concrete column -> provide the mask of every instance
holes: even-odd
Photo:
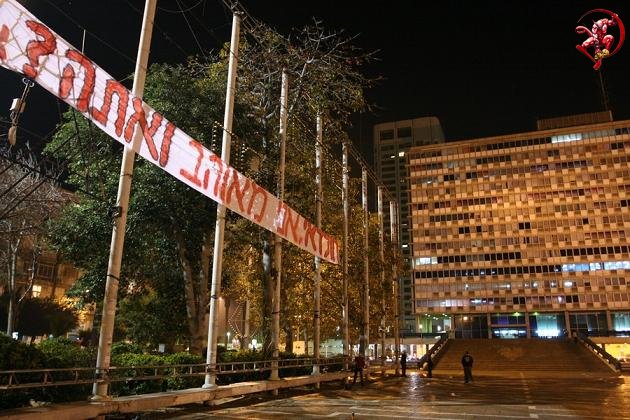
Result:
[[[488,334],[488,338],[491,339],[492,337],[491,319],[491,313],[487,313],[487,318]]]
[[[571,329],[569,313],[568,311],[564,311],[565,325],[568,337],[571,337],[572,335],[572,329]]]
[[[525,316],[526,332],[526,338],[531,338],[531,330],[530,326],[529,313],[527,312],[525,312]]]

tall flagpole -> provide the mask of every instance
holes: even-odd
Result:
[[[274,291],[272,299],[272,349],[273,353],[270,380],[279,380],[279,350],[280,328],[280,309],[282,261],[282,245],[283,241],[281,235],[275,234],[274,251],[274,266],[275,280]],[[286,69],[283,69],[282,74],[281,90],[280,123],[279,131],[280,139],[280,156],[278,180],[278,197],[279,203],[283,203],[284,197],[285,169],[285,155],[287,131],[289,78]],[[277,388],[273,393],[277,396]]]
[[[218,203],[216,213],[215,232],[210,300],[206,359],[207,369],[203,388],[212,388],[216,386],[216,373],[215,369],[217,354],[216,350],[218,333],[218,305],[221,292],[221,285],[224,239],[226,209],[225,205]],[[230,53],[228,65],[228,77],[224,116],[222,143],[221,158],[225,165],[229,165],[230,161],[231,138],[232,132],[234,101],[236,83],[240,29],[240,12],[234,10],[230,48]]]
[[[135,128],[132,144],[124,147],[116,205],[112,213],[114,217],[114,224],[110,246],[110,252],[104,298],[96,366],[96,376],[103,382],[94,382],[92,400],[99,400],[108,399],[108,385],[107,378],[110,362],[120,272],[124,243],[124,239],[135,157],[134,146],[142,140],[143,132],[138,123]],[[143,95],[157,0],[146,0],[133,83],[132,93],[134,97],[141,98]]]
[[[397,260],[399,254],[398,241],[398,214],[397,205],[394,201],[390,201],[390,225],[392,249],[393,249],[394,253],[392,272],[392,283],[394,300],[393,304],[394,308],[394,326],[395,348],[395,374],[398,375],[400,365],[399,361],[400,345],[400,334],[399,327],[400,323],[399,318],[400,318],[399,299],[398,300],[399,292],[398,263]]]
[[[349,338],[348,293],[348,250],[349,212],[350,214],[348,187],[349,180],[348,157],[348,146],[347,141],[344,141],[342,147],[343,172],[342,183],[343,218],[343,306],[343,341],[344,369],[348,369],[348,358],[350,354],[349,347],[350,347]]]
[[[363,318],[362,345],[360,342],[360,351],[362,356],[366,357],[368,361],[369,351],[369,307],[370,303],[369,274],[369,224],[368,201],[368,189],[367,170],[364,166],[362,170],[362,202],[363,206],[364,250],[364,279],[363,312]]]
[[[377,188],[377,205],[378,213],[379,235],[379,256],[381,267],[381,284],[380,289],[382,290],[381,299],[381,311],[382,309],[380,333],[381,331],[381,364],[382,372],[384,373],[386,357],[385,352],[385,319],[386,309],[385,292],[384,288],[385,282],[384,255],[384,227],[383,204],[383,187],[379,185]],[[375,353],[375,359],[377,356]]]
[[[319,366],[320,348],[320,294],[321,272],[321,258],[315,255],[314,260],[314,314],[313,355],[315,360],[312,373],[315,374],[320,374]],[[323,125],[321,113],[317,113],[316,130],[317,131],[315,149],[315,171],[316,193],[316,225],[320,230],[322,223],[322,200],[323,196],[322,183],[322,157]],[[320,387],[318,382],[317,387]]]

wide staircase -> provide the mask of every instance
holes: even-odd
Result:
[[[516,372],[548,374],[559,373],[588,373],[606,375],[617,375],[601,359],[581,344],[565,339],[510,339],[450,339],[434,367],[435,372],[462,371],[461,359],[465,351],[469,351],[474,359],[473,372],[492,374],[499,374],[503,372]]]

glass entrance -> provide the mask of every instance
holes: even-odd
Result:
[[[527,336],[526,327],[496,327],[492,329],[492,334],[493,338],[508,339],[526,338]]]

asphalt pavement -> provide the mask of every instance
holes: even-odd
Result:
[[[320,389],[306,388],[284,390],[276,397],[269,394],[255,394],[218,402],[213,406],[192,405],[140,414],[137,418],[150,419],[180,419],[193,420],[209,418],[230,419],[304,419],[309,418],[374,419],[386,418],[397,419],[533,419],[630,419],[630,375],[597,375],[569,372],[532,375],[521,372],[505,372],[501,374],[473,371],[474,381],[468,385],[463,382],[463,373],[457,372],[440,373],[431,378],[426,378],[419,371],[411,370],[406,377],[396,377],[391,372],[385,376],[375,375],[364,387],[357,384],[348,390],[339,383],[322,384]]]

